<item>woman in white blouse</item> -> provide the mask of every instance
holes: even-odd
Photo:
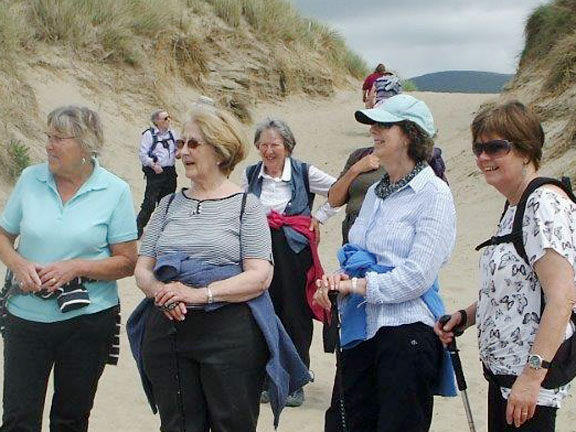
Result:
[[[258,196],[267,213],[272,237],[272,243],[275,266],[273,279],[269,291],[277,314],[295,345],[302,360],[306,366],[310,366],[309,350],[312,342],[313,327],[312,318],[322,319],[322,312],[320,308],[311,309],[310,305],[315,288],[315,278],[308,273],[316,270],[320,275],[316,249],[319,241],[319,223],[323,223],[336,212],[326,201],[312,216],[312,206],[315,193],[326,197],[335,178],[313,166],[293,158],[292,153],[296,144],[294,136],[287,124],[280,120],[267,118],[256,126],[254,142],[262,160],[258,163],[248,167],[244,174],[243,184],[246,190]],[[304,392],[300,390],[289,396],[287,406],[301,406],[304,400]],[[264,391],[262,398],[265,403],[267,396]]]
[[[435,318],[444,312],[436,281],[440,268],[447,260],[454,245],[456,220],[453,199],[448,185],[437,177],[426,161],[432,152],[435,129],[432,115],[425,103],[409,95],[397,95],[375,108],[355,112],[356,121],[369,125],[374,144],[374,152],[386,172],[380,181],[369,188],[357,219],[349,232],[349,243],[339,253],[342,274],[324,275],[314,298],[326,309],[330,309],[329,290],[339,291],[342,320],[341,342],[342,348],[342,381],[343,399],[349,431],[427,431],[432,420],[433,394],[454,394],[453,378],[448,375],[440,382],[445,359],[441,346],[433,331]],[[339,424],[331,424],[327,415],[326,432],[340,431]],[[362,272],[352,269],[351,262],[363,261]],[[340,255],[352,256],[344,261]]]
[[[576,245],[576,206],[561,187],[546,184],[534,190],[542,155],[544,133],[534,113],[519,102],[513,101],[505,104],[486,108],[477,114],[472,124],[473,148],[477,165],[484,175],[486,182],[495,188],[506,198],[508,204],[494,236],[502,237],[503,242],[489,241],[480,258],[481,281],[478,301],[455,313],[444,327],[437,325],[435,329],[444,344],[449,343],[453,336],[453,327],[458,326],[464,329],[477,324],[480,355],[489,384],[488,404],[489,410],[488,431],[528,431],[549,432],[555,430],[556,411],[567,394],[567,385],[549,385],[544,381],[548,374],[550,364],[562,342],[574,332],[570,320],[576,297],[575,287]],[[502,236],[511,235],[515,212],[522,207],[522,202],[526,204],[519,231],[522,235],[519,248]],[[518,250],[524,247],[524,257]]]

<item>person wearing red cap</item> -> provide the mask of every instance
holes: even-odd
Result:
[[[368,100],[368,96],[375,82],[379,77],[383,76],[386,71],[386,67],[382,64],[378,64],[373,73],[367,76],[363,83],[362,90],[362,102],[366,104]]]

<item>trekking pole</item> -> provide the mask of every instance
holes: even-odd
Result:
[[[343,432],[348,432],[344,399],[344,392],[342,372],[341,355],[340,333],[341,325],[337,301],[338,295],[338,291],[329,291],[328,294],[331,304],[331,325],[336,325],[337,329],[337,336],[335,349],[336,357],[336,378],[339,394],[339,405],[341,425]]]
[[[470,432],[476,432],[473,417],[467,393],[467,384],[464,375],[459,353],[456,342],[456,337],[463,334],[463,329],[459,327],[452,328],[454,335],[454,337],[448,345],[447,349],[450,355],[457,382],[458,388],[461,394],[463,403],[469,426]],[[443,327],[450,319],[452,317],[449,315],[444,315],[438,320]]]

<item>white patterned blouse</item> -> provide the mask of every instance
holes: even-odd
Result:
[[[542,187],[533,192],[528,199],[523,220],[523,229],[525,249],[530,261],[531,267],[519,256],[511,242],[487,247],[480,258],[481,284],[476,317],[481,361],[495,374],[508,375],[520,375],[527,361],[539,325],[541,313],[541,286],[532,266],[550,249],[557,252],[568,260],[574,269],[576,266],[576,206],[572,201],[550,188]],[[541,389],[537,403],[543,406],[560,407],[561,402],[567,395],[569,385],[552,390]],[[510,206],[501,221],[495,235],[501,236],[511,232],[516,206]],[[574,330],[571,323],[566,327],[566,337],[570,336]],[[510,389],[502,388],[502,394],[505,399],[510,393]]]

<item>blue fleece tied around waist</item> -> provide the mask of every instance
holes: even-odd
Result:
[[[288,395],[299,389],[311,380],[310,373],[300,358],[290,338],[276,314],[267,290],[262,295],[247,302],[254,318],[263,335],[269,349],[269,358],[265,368],[268,378],[268,392],[274,417],[274,428],[278,426],[280,414],[286,403]],[[229,265],[219,266],[208,264],[202,261],[190,258],[184,254],[174,253],[159,257],[153,270],[156,278],[162,282],[177,281],[195,287],[204,287],[215,281],[227,279],[241,273],[243,269],[238,265]],[[157,405],[152,386],[143,368],[142,347],[149,311],[155,307],[152,299],[144,299],[129,317],[127,324],[127,332],[131,349],[139,370],[143,387],[153,412],[157,413]],[[201,304],[201,308],[208,313],[226,305],[226,303]]]
[[[365,298],[357,294],[350,294],[340,302],[340,310],[342,326],[340,336],[342,349],[351,349],[366,339],[367,333]],[[348,275],[352,277],[364,277],[367,272],[385,273],[392,271],[394,267],[378,265],[375,255],[354,245],[344,244],[337,254],[341,269]],[[457,396],[454,378],[454,372],[448,350],[443,350],[442,362],[439,374],[438,384],[434,390],[434,394],[444,396]],[[431,287],[421,297],[437,321],[446,312],[439,291],[439,286],[437,278]]]

